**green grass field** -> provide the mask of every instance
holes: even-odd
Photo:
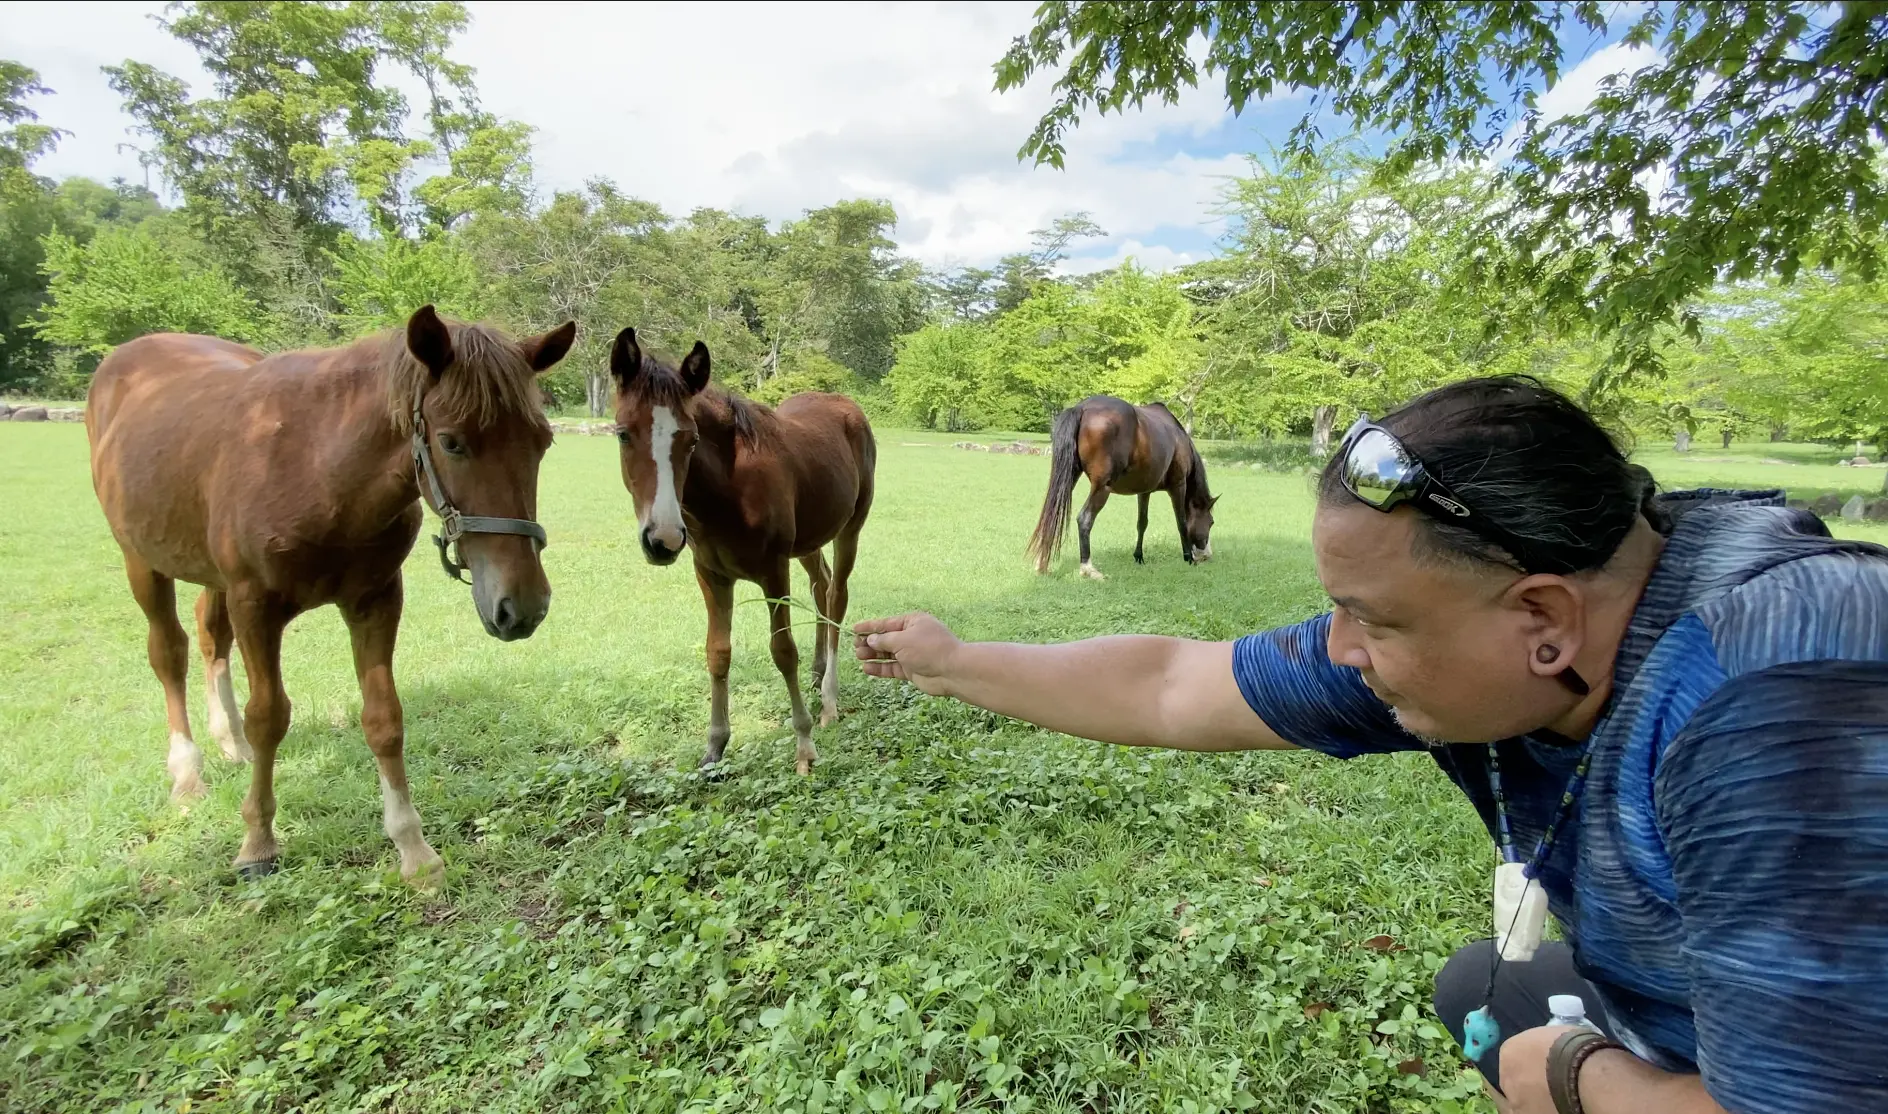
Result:
[[[1305,755],[1191,756],[1098,746],[1035,730],[843,671],[841,723],[817,734],[824,762],[808,780],[794,776],[784,693],[767,655],[762,607],[737,607],[730,762],[716,776],[695,772],[706,720],[702,606],[686,564],[658,570],[641,561],[609,438],[562,437],[547,459],[541,503],[555,605],[536,638],[507,646],[482,634],[465,588],[444,579],[424,542],[412,559],[399,667],[416,804],[449,868],[446,888],[427,898],[398,884],[339,617],[319,611],[290,628],[283,669],[296,712],[277,772],[284,871],[255,884],[233,876],[246,769],[223,763],[203,728],[201,669],[190,677],[211,794],[185,815],[168,804],[161,691],[145,663],[144,628],[89,487],[81,426],[0,426],[0,557],[10,589],[0,663],[0,1110],[583,1110],[1486,1111],[1477,1083],[1426,1008],[1432,974],[1457,944],[1484,933],[1488,846],[1469,808],[1422,755],[1346,763]],[[953,436],[881,430],[880,496],[853,583],[853,617],[928,608],[969,637],[1044,640],[1129,630],[1221,638],[1310,615],[1321,605],[1305,537],[1311,506],[1307,478],[1222,465],[1214,562],[1185,567],[1165,508],[1153,517],[1147,566],[1132,565],[1133,500],[1115,500],[1097,525],[1096,558],[1109,582],[1034,576],[1021,551],[1042,494],[1043,458],[958,452]],[[1878,490],[1881,471],[1764,462],[1789,446],[1647,457],[1668,482]]]

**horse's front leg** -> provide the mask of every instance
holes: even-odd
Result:
[[[708,615],[705,659],[711,682],[711,706],[707,749],[701,761],[704,767],[721,761],[731,733],[728,708],[728,675],[731,663],[731,626],[734,584],[732,580],[696,564],[696,574]]]
[[[1168,489],[1174,513],[1184,561],[1189,564],[1195,564],[1187,533],[1187,512],[1184,485]]]
[[[361,720],[366,741],[376,760],[383,799],[383,827],[400,854],[402,878],[420,890],[435,890],[443,879],[444,861],[423,837],[420,817],[412,803],[404,762],[403,710],[393,679],[392,662],[403,605],[403,583],[397,576],[390,585],[341,609],[350,632],[354,661],[363,701]]]
[[[249,680],[250,695],[244,711],[245,733],[252,750],[251,786],[241,806],[246,834],[234,865],[242,876],[252,879],[275,871],[279,847],[272,828],[277,805],[272,785],[276,752],[289,727],[292,709],[280,676],[280,654],[283,630],[292,613],[280,601],[272,599],[260,587],[245,583],[231,585],[227,600],[233,630]]]
[[[1080,576],[1096,580],[1106,580],[1105,576],[1091,563],[1090,534],[1094,521],[1109,498],[1110,488],[1106,482],[1096,482],[1091,475],[1091,486],[1089,495],[1077,519],[1080,559]]]
[[[772,657],[786,684],[791,704],[792,722],[796,739],[796,770],[801,774],[809,774],[818,757],[811,735],[813,721],[804,703],[798,676],[798,652],[792,629],[792,612],[788,598],[791,588],[788,562],[783,557],[760,585],[769,602],[772,629],[771,642]]]
[[[1144,536],[1148,522],[1151,493],[1145,493],[1138,496],[1137,537],[1134,558],[1136,564],[1144,564]]]

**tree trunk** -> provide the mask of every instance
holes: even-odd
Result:
[[[1769,439],[1772,443],[1776,443],[1785,441],[1788,435],[1788,431],[1787,426],[1780,424],[1772,424],[1770,431]]]
[[[1312,451],[1315,456],[1322,457],[1330,453],[1332,434],[1337,408],[1333,405],[1325,405],[1314,408],[1312,439]]]
[[[586,376],[586,391],[589,414],[593,417],[600,417],[605,415],[607,396],[607,385],[604,374],[593,371]]]
[[[1732,446],[1733,438],[1733,433],[1731,429],[1726,428],[1721,431],[1722,443],[1723,448],[1728,449]]]
[[[1681,453],[1689,452],[1691,443],[1691,434],[1689,430],[1680,427],[1675,436],[1675,451]]]

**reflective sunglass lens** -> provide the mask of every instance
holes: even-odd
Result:
[[[1352,444],[1343,465],[1348,488],[1361,499],[1381,508],[1410,480],[1413,464],[1395,441],[1380,429],[1365,430]]]

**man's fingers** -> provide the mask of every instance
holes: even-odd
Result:
[[[854,624],[854,632],[859,635],[868,635],[903,630],[914,614],[863,620]]]

